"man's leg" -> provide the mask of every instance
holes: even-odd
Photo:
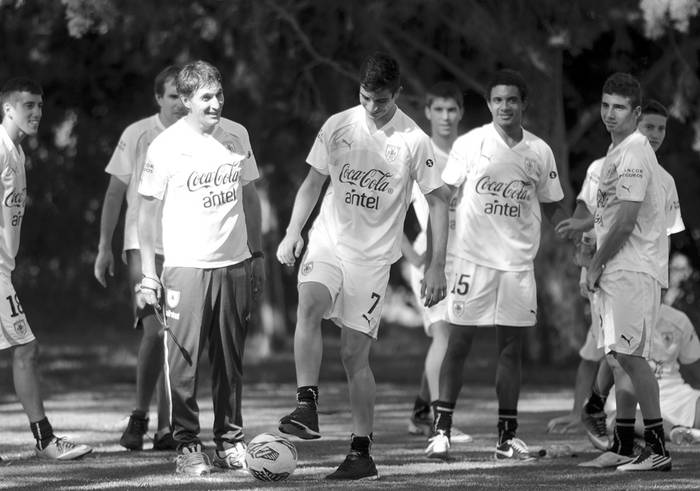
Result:
[[[408,424],[408,433],[414,435],[428,436],[432,425],[432,419],[430,407],[430,392],[426,373],[427,367],[427,355],[424,369],[421,374],[421,380],[418,393],[414,401],[414,406]]]
[[[606,451],[610,445],[610,440],[607,433],[606,416],[604,409],[608,395],[614,383],[613,372],[607,359],[603,358],[597,366],[597,370],[595,376],[588,399],[584,405],[581,415],[581,420],[585,428],[588,437],[592,444],[598,449],[602,451]]]
[[[498,412],[498,421],[499,445],[515,438],[518,425],[517,418],[517,410],[519,399],[521,383],[522,351],[522,344],[526,328],[509,326],[497,326],[497,334],[499,354],[496,372],[496,390],[499,407]]]

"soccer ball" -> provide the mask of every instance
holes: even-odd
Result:
[[[253,438],[248,444],[245,460],[248,470],[252,476],[261,481],[279,481],[287,479],[293,472],[296,468],[297,456],[297,450],[291,441],[280,435],[272,433],[262,433]]]

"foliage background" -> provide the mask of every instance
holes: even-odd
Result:
[[[289,216],[294,194],[306,172],[305,155],[317,130],[328,115],[357,103],[357,67],[370,52],[384,49],[399,59],[405,80],[400,105],[422,125],[422,92],[438,79],[453,79],[465,90],[466,110],[462,131],[489,121],[482,95],[484,82],[492,70],[506,66],[522,71],[531,84],[531,94],[526,126],[552,145],[571,206],[589,163],[605,152],[609,139],[598,119],[598,104],[603,81],[613,71],[627,71],[641,78],[647,96],[657,98],[672,109],[668,135],[658,157],[676,179],[688,234],[673,238],[675,248],[684,250],[699,267],[696,242],[700,234],[700,218],[696,213],[700,182],[700,86],[698,75],[700,32],[697,0],[575,0],[564,2],[553,0],[403,0],[399,1],[281,0],[61,0],[0,0],[0,81],[19,74],[37,78],[45,88],[45,111],[39,138],[27,140],[29,200],[14,283],[32,314],[53,321],[53,329],[76,329],[81,314],[108,320],[126,309],[128,294],[123,274],[118,274],[109,290],[99,288],[91,273],[98,239],[100,206],[108,178],[103,170],[124,127],[154,112],[152,79],[164,65],[205,58],[223,71],[226,97],[225,116],[243,123],[248,129],[264,177],[266,240],[270,259]],[[541,327],[532,333],[528,356],[541,363],[560,363],[572,359],[586,329],[583,303],[577,294],[577,269],[571,264],[572,246],[553,239],[551,227],[545,226],[537,265]],[[282,270],[269,259],[270,281],[258,328],[266,354],[289,344],[296,295],[294,271]],[[119,250],[121,236],[115,237],[115,251]]]

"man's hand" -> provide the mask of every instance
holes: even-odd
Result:
[[[279,262],[288,266],[294,266],[295,261],[300,255],[304,245],[304,241],[299,233],[292,233],[288,232],[280,243],[278,247],[276,256]]]
[[[260,256],[252,259],[251,264],[251,286],[254,302],[258,303],[261,297],[263,289],[265,275],[264,270],[264,257]]]
[[[430,307],[440,302],[446,295],[446,281],[444,267],[436,267],[432,263],[426,270],[421,285],[421,298],[425,298],[424,306]]]
[[[599,265],[597,261],[592,261],[587,269],[586,278],[586,287],[589,292],[594,293],[598,288],[598,283],[602,274],[603,267]]]
[[[557,417],[550,420],[547,425],[547,433],[559,434],[575,432],[580,428],[581,420],[580,414],[569,413],[563,416]]]
[[[148,277],[144,277],[139,286],[139,291],[137,297],[137,304],[142,308],[146,305],[157,306],[160,301],[162,293],[162,286],[160,282],[157,278]],[[142,301],[144,305],[141,305]]]
[[[109,249],[104,250],[102,249],[98,249],[98,253],[94,265],[94,274],[97,280],[103,287],[107,288],[106,273],[108,273],[110,277],[114,277],[114,259],[112,251]]]
[[[555,226],[555,231],[560,237],[570,239],[575,239],[582,233],[590,229],[590,219],[570,217],[572,218],[564,219]]]

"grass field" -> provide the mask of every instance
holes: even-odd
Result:
[[[372,358],[378,385],[374,455],[381,477],[379,481],[333,484],[322,479],[340,463],[349,447],[350,417],[347,407],[347,394],[336,352],[337,337],[329,336],[322,374],[320,420],[323,439],[309,442],[294,440],[299,453],[298,468],[288,481],[265,484],[242,472],[214,472],[207,478],[187,478],[174,475],[174,454],[150,451],[126,453],[118,444],[123,418],[129,413],[133,396],[133,356],[130,343],[97,344],[73,339],[50,339],[44,343],[43,371],[47,394],[47,411],[57,432],[93,446],[96,451],[79,462],[46,463],[33,457],[26,418],[10,390],[7,360],[0,360],[0,426],[2,437],[0,445],[0,488],[13,489],[250,489],[257,488],[302,489],[310,488],[427,489],[450,488],[469,489],[700,489],[700,447],[670,447],[675,464],[673,472],[633,474],[580,468],[575,465],[597,455],[583,434],[551,435],[543,432],[549,419],[570,409],[571,390],[563,380],[573,377],[572,371],[527,367],[519,410],[520,418],[519,436],[535,449],[562,442],[571,445],[577,456],[543,459],[532,463],[510,465],[492,461],[497,407],[491,381],[493,370],[488,341],[474,347],[475,355],[466,367],[467,381],[455,417],[455,424],[475,438],[472,443],[453,446],[453,462],[435,462],[424,457],[425,439],[406,434],[406,425],[421,367],[421,354],[427,343],[418,332],[403,334],[403,341],[377,345]],[[248,439],[259,433],[276,430],[277,419],[291,408],[294,388],[292,360],[288,353],[266,362],[248,365],[244,395],[244,418]],[[206,376],[200,396],[202,438],[212,452],[212,410]]]

